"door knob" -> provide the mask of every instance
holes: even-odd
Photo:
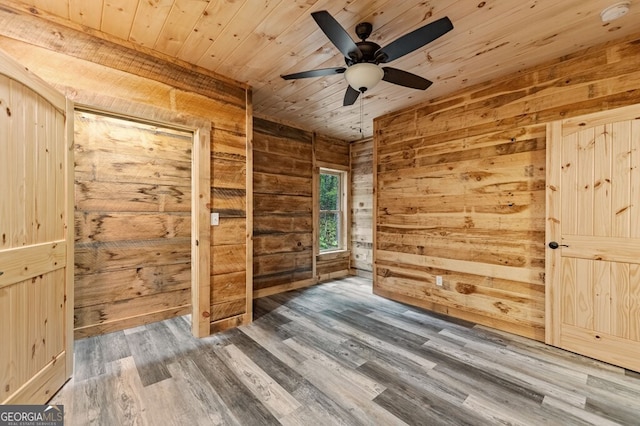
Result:
[[[564,244],[560,244],[554,241],[552,241],[547,245],[552,249],[556,249],[560,247],[569,247],[568,245]]]

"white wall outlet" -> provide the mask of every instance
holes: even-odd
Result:
[[[440,275],[436,276],[436,285],[438,286],[442,286],[443,284],[443,280],[442,276],[438,276]]]
[[[215,212],[216,213],[212,212],[210,214],[210,221],[212,226],[216,226],[219,225],[219,213]]]

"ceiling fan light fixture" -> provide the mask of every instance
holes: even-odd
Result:
[[[381,81],[384,75],[384,71],[378,65],[371,63],[359,63],[348,67],[344,74],[346,80],[351,87],[356,90],[363,93],[372,88]]]
[[[398,38],[382,48],[377,44],[367,40],[371,33],[372,27],[371,23],[361,23],[356,26],[356,33],[361,40],[357,44],[347,32],[328,11],[322,10],[311,13],[313,18],[329,40],[344,56],[347,67],[338,67],[310,70],[280,76],[286,80],[325,76],[344,73],[348,85],[343,98],[343,106],[353,105],[360,95],[370,89],[383,80],[396,85],[425,91],[433,82],[414,74],[387,66],[381,68],[378,64],[385,64],[417,50],[442,36],[453,29],[453,25],[448,17],[444,17],[425,25]]]

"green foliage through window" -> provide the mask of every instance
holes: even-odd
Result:
[[[342,205],[341,198],[341,173],[321,172],[320,177],[319,200],[320,205],[319,230],[319,241],[320,251],[334,250],[342,248],[341,239]]]

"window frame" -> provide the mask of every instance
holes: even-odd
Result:
[[[347,234],[348,230],[347,221],[347,194],[348,172],[344,170],[335,169],[327,167],[319,167],[317,189],[318,193],[317,208],[318,214],[316,222],[318,229],[317,241],[318,251],[320,255],[329,253],[344,252],[348,250],[347,241]],[[337,213],[339,217],[337,234],[338,242],[338,248],[320,249],[320,221],[323,213]],[[339,177],[339,189],[337,210],[323,210],[320,208],[321,190],[320,184],[322,179],[321,175],[330,175]]]

